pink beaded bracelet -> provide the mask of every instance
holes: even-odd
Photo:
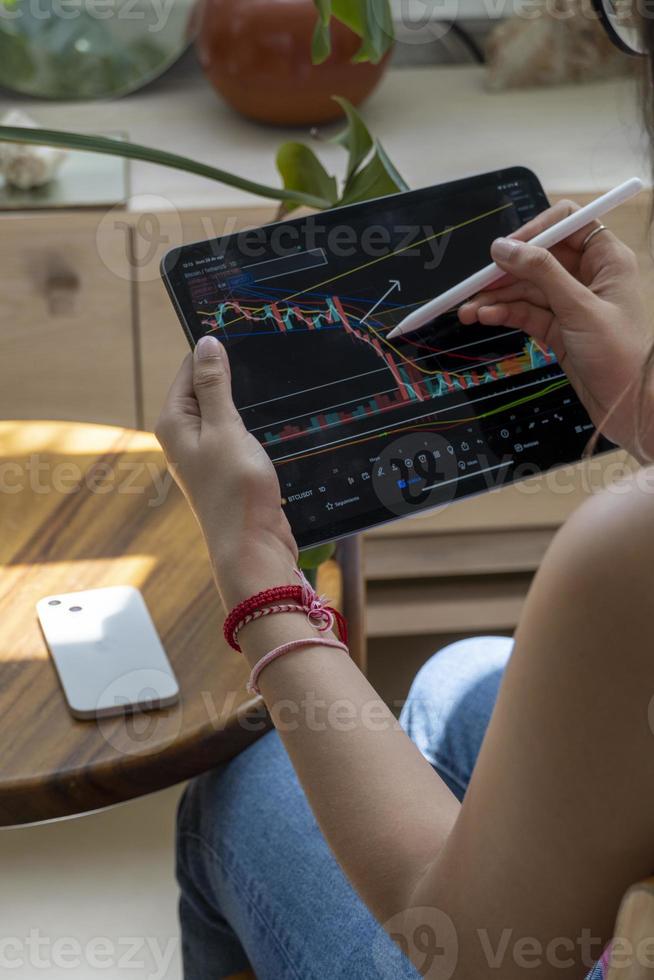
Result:
[[[348,646],[334,639],[319,637],[306,639],[294,640],[281,645],[264,655],[253,668],[248,681],[247,688],[249,693],[260,695],[258,680],[261,673],[273,661],[294,650],[313,645],[319,645],[339,649],[349,654]]]

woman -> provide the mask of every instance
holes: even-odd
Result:
[[[213,980],[253,968],[260,980],[348,978],[540,978],[602,977],[601,954],[612,935],[617,907],[627,886],[654,870],[654,735],[651,727],[654,667],[651,649],[652,555],[654,551],[654,497],[643,478],[589,500],[558,534],[533,582],[514,641],[498,638],[475,639],[440,652],[417,675],[399,726],[353,663],[338,648],[302,646],[309,629],[302,615],[274,615],[248,623],[238,637],[251,668],[271,649],[298,640],[295,650],[267,665],[259,677],[260,689],[278,727],[227,766],[192,783],[179,810],[179,872],[186,980]],[[508,275],[498,288],[461,308],[461,321],[516,326],[552,347],[597,427],[644,462],[654,456],[652,383],[639,383],[653,340],[640,297],[636,259],[610,232],[589,226],[550,253],[522,243],[575,205],[562,203],[521,230],[516,239],[495,241],[491,254]],[[215,338],[203,338],[173,385],[158,431],[172,470],[204,530],[222,600],[228,610],[261,589],[295,582],[297,550],[280,504],[279,482],[265,452],[244,428],[231,400],[228,355]],[[346,698],[347,725],[338,713]]]

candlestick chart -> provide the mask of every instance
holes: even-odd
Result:
[[[199,311],[205,332],[214,332],[231,344],[238,340],[258,344],[265,341],[274,361],[292,366],[298,355],[302,359],[307,342],[313,343],[313,363],[320,374],[326,362],[332,362],[339,373],[333,380],[285,391],[283,411],[272,425],[266,421],[249,426],[279,459],[291,458],[292,443],[310,438],[315,442],[328,433],[338,433],[340,443],[361,437],[361,423],[382,422],[400,412],[404,418],[408,409],[411,415],[437,411],[443,399],[467,402],[484,388],[557,364],[553,353],[518,331],[502,330],[489,335],[486,328],[463,328],[452,315],[439,323],[438,333],[428,331],[391,343],[385,337],[405,307],[396,301],[402,285],[398,282],[393,298],[381,303],[328,293],[288,300],[270,293],[234,297]],[[241,408],[256,415],[266,406],[257,400]],[[343,370],[346,365],[357,365],[356,374]],[[305,407],[310,396],[314,396],[310,408]]]
[[[517,169],[342,208],[253,230],[252,241],[237,234],[185,247],[171,277],[171,289],[191,340],[213,333],[224,343],[229,356],[234,402],[246,426],[264,448],[277,469],[283,504],[297,541],[305,546],[488,488],[489,482],[515,479],[521,463],[532,467],[530,474],[579,459],[593,427],[553,352],[516,328],[461,323],[455,310],[417,331],[389,341],[389,332],[409,313],[487,264],[493,239],[512,234],[548,204],[533,174]]]

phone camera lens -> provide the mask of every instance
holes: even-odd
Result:
[[[49,606],[57,606],[61,604],[62,603],[58,600],[50,600],[48,603]]]
[[[74,612],[78,612],[82,610],[82,607],[80,606],[72,606],[74,607],[70,607],[69,611]]]

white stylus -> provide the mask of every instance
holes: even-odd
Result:
[[[387,339],[398,337],[412,332],[429,323],[492,284],[506,274],[493,262],[432,300],[410,313],[387,335]],[[638,178],[633,177],[534,237],[529,243],[547,249],[551,248],[578,231],[593,220],[597,219],[638,193],[643,189],[643,182]]]

